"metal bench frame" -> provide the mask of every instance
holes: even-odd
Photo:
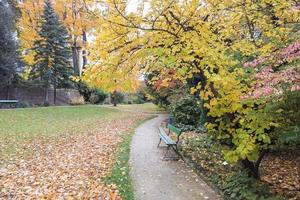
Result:
[[[180,136],[182,133],[182,131],[174,126],[170,124],[167,124],[168,131],[168,135],[167,132],[166,134],[162,127],[159,127],[159,135],[160,139],[158,144],[157,147],[158,148],[162,140],[167,146],[167,149],[163,158],[163,160],[179,160],[180,156],[181,157],[178,150],[178,145]],[[168,136],[172,133],[171,132],[175,133],[177,137],[176,141],[174,141]],[[168,152],[172,149],[173,149],[177,156],[172,156],[168,155]]]

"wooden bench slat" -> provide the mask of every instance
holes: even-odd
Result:
[[[165,132],[160,126],[159,128],[160,134],[159,134],[162,140],[168,145],[176,145],[176,144]]]
[[[180,136],[182,132],[181,130],[170,124],[169,123],[167,127],[170,129],[168,130],[170,130],[178,136]]]
[[[172,139],[171,141],[171,137],[170,139],[167,135],[160,134],[160,136],[164,142],[168,145],[176,145],[176,144]]]

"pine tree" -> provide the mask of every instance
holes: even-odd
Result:
[[[14,38],[14,24],[13,13],[9,5],[6,1],[2,0],[1,2],[0,0],[0,87],[5,87],[10,85],[13,78],[15,74],[16,68],[17,51],[16,50],[16,42]]]
[[[31,77],[35,79],[40,78],[44,85],[45,91],[45,104],[49,104],[48,94],[48,90],[51,84],[54,86],[54,105],[56,100],[56,88],[66,85],[70,82],[70,77],[72,74],[72,69],[70,64],[71,52],[70,47],[68,43],[68,35],[67,31],[60,21],[58,16],[55,12],[51,4],[50,0],[46,0],[45,2],[41,25],[39,33],[40,40],[39,38],[35,43],[35,64],[31,71]]]

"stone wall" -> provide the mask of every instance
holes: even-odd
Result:
[[[24,102],[35,105],[44,105],[44,101],[45,91],[43,88],[9,88],[7,91],[7,88],[0,88],[0,99],[4,100],[5,99],[15,99],[21,101],[19,102]],[[83,97],[81,96],[77,90],[71,89],[57,89],[56,94],[56,105],[80,104],[84,103]],[[53,88],[48,90],[49,94],[49,101],[50,105],[54,105],[54,92]]]

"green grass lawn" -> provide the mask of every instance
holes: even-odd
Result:
[[[132,111],[149,112],[164,112],[164,109],[160,108],[152,103],[146,103],[142,104],[121,104],[117,106],[124,109],[132,110]]]
[[[22,109],[0,110],[0,165],[6,160],[19,153],[24,154],[30,150],[19,149],[23,143],[34,139],[38,137],[49,138],[57,137],[61,134],[68,134],[72,133],[77,134],[81,134],[87,132],[87,130],[97,127],[99,121],[109,120],[130,114],[116,109],[94,105],[87,105],[83,106],[57,107],[50,107],[28,108]],[[117,106],[126,110],[141,112],[158,112],[163,111],[152,103],[148,103],[144,104],[120,105]]]
[[[148,104],[146,105],[127,105],[124,110],[113,109],[109,107],[94,105],[59,107],[47,107],[4,110],[0,110],[0,167],[15,166],[15,171],[18,172],[18,165],[6,165],[10,163],[18,163],[22,158],[24,163],[28,160],[29,164],[33,162],[39,163],[43,161],[45,156],[51,155],[41,150],[50,148],[52,152],[56,152],[54,157],[47,157],[54,165],[62,160],[68,160],[68,155],[75,157],[86,151],[93,152],[93,141],[98,139],[98,144],[107,145],[103,150],[104,154],[96,154],[100,160],[105,161],[101,163],[101,172],[98,176],[108,185],[116,185],[123,199],[133,199],[133,187],[129,172],[130,170],[129,164],[130,146],[131,140],[135,127],[151,116],[147,115],[139,115],[126,110],[133,110],[137,111],[137,107],[152,111],[155,110],[154,105]],[[49,170],[46,162],[38,166]],[[59,149],[64,143],[68,149],[65,153],[65,148]],[[14,179],[18,180],[18,176],[12,176],[6,180]],[[82,148],[77,148],[76,144],[82,145],[86,145]],[[78,159],[84,166],[85,159],[82,160]],[[107,169],[107,177],[103,175]],[[73,167],[69,168],[71,175]],[[10,177],[8,172],[5,177]],[[75,151],[71,146],[75,145]],[[72,163],[72,159],[69,160],[68,162]],[[86,159],[93,158],[87,156]],[[90,167],[91,173],[94,172]],[[16,183],[13,180],[11,184]],[[83,143],[77,142],[82,140]],[[69,174],[69,171],[64,173]],[[82,173],[83,178],[85,173]],[[110,150],[114,151],[112,154]],[[92,180],[91,183],[95,184]]]
[[[19,109],[11,110],[0,110],[0,136],[1,138],[9,136],[17,140],[21,140],[28,139],[34,137],[38,135],[45,135],[49,136],[72,131],[73,130],[80,131],[80,126],[81,128],[83,123],[85,125],[96,121],[105,117],[107,119],[113,117],[117,115],[118,111],[107,108],[103,108],[94,106],[78,106],[74,107],[58,107],[36,108]]]
[[[50,107],[32,108],[8,110],[0,110],[0,165],[4,163],[6,159],[10,159],[17,154],[26,154],[27,150],[19,149],[22,145],[24,143],[39,137],[48,138],[58,137],[61,134],[81,134],[86,132],[86,130],[96,127],[99,121],[110,120],[126,114],[114,109],[107,108],[96,106],[75,106],[73,107]]]

